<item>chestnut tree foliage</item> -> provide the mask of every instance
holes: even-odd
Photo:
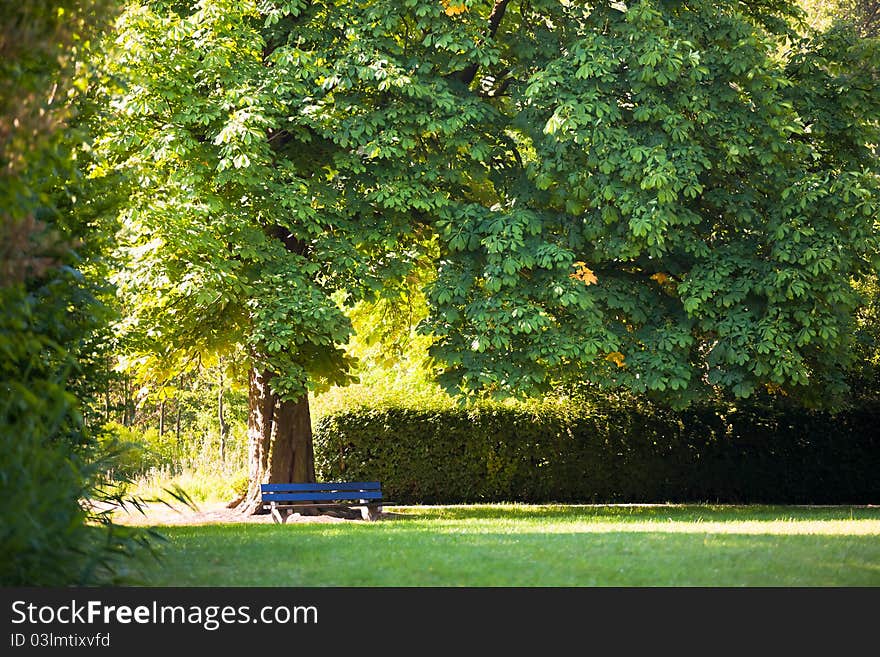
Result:
[[[428,290],[429,315],[422,329],[436,337],[432,349],[443,385],[456,393],[538,394],[566,382],[585,381],[657,395],[679,405],[720,390],[746,397],[762,386],[814,400],[840,394],[858,298],[851,282],[875,270],[877,251],[877,49],[841,30],[803,37],[798,10],[789,2],[481,0],[200,0],[132,0],[120,20],[109,59],[98,176],[121,173],[127,199],[121,211],[124,265],[119,274],[130,363],[160,380],[209,355],[227,354],[284,400],[302,400],[309,389],[347,381],[349,365],[342,349],[352,330],[342,305],[379,294],[427,254],[435,254],[436,275]]]
[[[746,397],[761,385],[811,398],[842,391],[841,367],[848,359],[852,314],[858,302],[849,279],[869,272],[877,252],[877,176],[871,145],[877,143],[876,47],[840,32],[801,41],[791,29],[782,3],[647,2],[590,7],[548,2],[544,18],[523,13],[496,34],[497,70],[506,95],[498,104],[516,150],[487,166],[494,198],[440,223],[446,246],[435,290],[431,329],[441,337],[435,351],[449,366],[443,376],[448,384],[504,390],[541,390],[568,376],[662,395],[680,404],[718,388]]]

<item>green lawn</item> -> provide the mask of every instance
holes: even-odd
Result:
[[[676,506],[627,507],[490,505],[478,506],[388,508],[401,516],[380,522],[306,523],[283,525],[249,524],[159,527],[169,541],[163,548],[161,563],[147,564],[142,575],[148,585],[162,586],[880,586],[880,508],[843,508]]]

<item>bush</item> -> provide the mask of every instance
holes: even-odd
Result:
[[[364,408],[328,415],[318,423],[316,434],[316,464],[320,480],[381,480],[388,499],[395,503],[540,502],[596,503],[611,502],[821,503],[867,503],[880,501],[880,440],[875,429],[880,419],[880,407],[861,408],[834,415],[753,402],[736,407],[704,406],[678,412],[643,405],[619,406],[609,403],[580,408],[547,405],[531,408],[496,406],[462,409]]]
[[[0,419],[0,586],[52,586],[119,582],[126,577],[127,561],[143,547],[150,548],[151,532],[114,526],[107,511],[122,501],[103,492],[100,471],[106,455],[94,446],[83,422],[78,401],[65,385],[79,364],[63,345],[73,340],[64,339],[70,327],[47,313],[54,299],[51,288],[28,293],[23,286],[0,286]],[[101,508],[89,507],[89,500],[100,502]]]
[[[15,433],[0,429],[0,471],[2,478],[0,489],[0,517],[3,521],[0,531],[0,582],[4,585],[21,585],[60,584],[75,581],[75,563],[80,561],[78,551],[85,537],[85,511],[78,505],[83,483],[78,466],[67,447],[38,440],[33,433]],[[0,422],[2,429],[11,428],[8,422]]]

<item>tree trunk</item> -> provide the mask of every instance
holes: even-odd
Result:
[[[182,450],[181,437],[181,411],[184,380],[183,375],[180,375],[177,383],[177,390],[175,398],[176,403],[175,436],[178,455],[180,455]]]
[[[127,427],[131,425],[131,417],[129,414],[129,404],[130,400],[129,395],[129,380],[127,376],[123,376],[123,401],[122,424]]]
[[[166,404],[165,400],[160,402],[159,413],[159,437],[163,436],[165,432],[165,420]]]
[[[280,400],[271,390],[269,383],[271,376],[268,372],[258,372],[251,370],[249,377],[249,403],[248,426],[249,458],[249,489],[236,508],[244,514],[256,514],[264,512],[261,505],[260,484],[267,483],[315,482],[313,446],[308,396],[304,395],[295,401]]]
[[[104,406],[105,408],[104,419],[105,424],[110,421],[111,407],[110,397],[111,391],[111,372],[110,361],[109,357],[106,361],[106,374],[107,376],[104,394]]]
[[[178,454],[182,451],[181,436],[181,401],[179,397],[178,397],[176,405],[176,416],[175,425],[176,443]]]
[[[219,442],[220,459],[221,463],[225,463],[226,442],[228,430],[228,426],[225,421],[224,412],[224,402],[223,398],[224,388],[224,383],[222,371],[221,371],[219,380],[218,399]]]

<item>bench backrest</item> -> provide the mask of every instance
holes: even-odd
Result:
[[[382,495],[380,482],[320,482],[314,483],[261,484],[262,501],[267,502],[299,502],[349,500],[382,500]]]

